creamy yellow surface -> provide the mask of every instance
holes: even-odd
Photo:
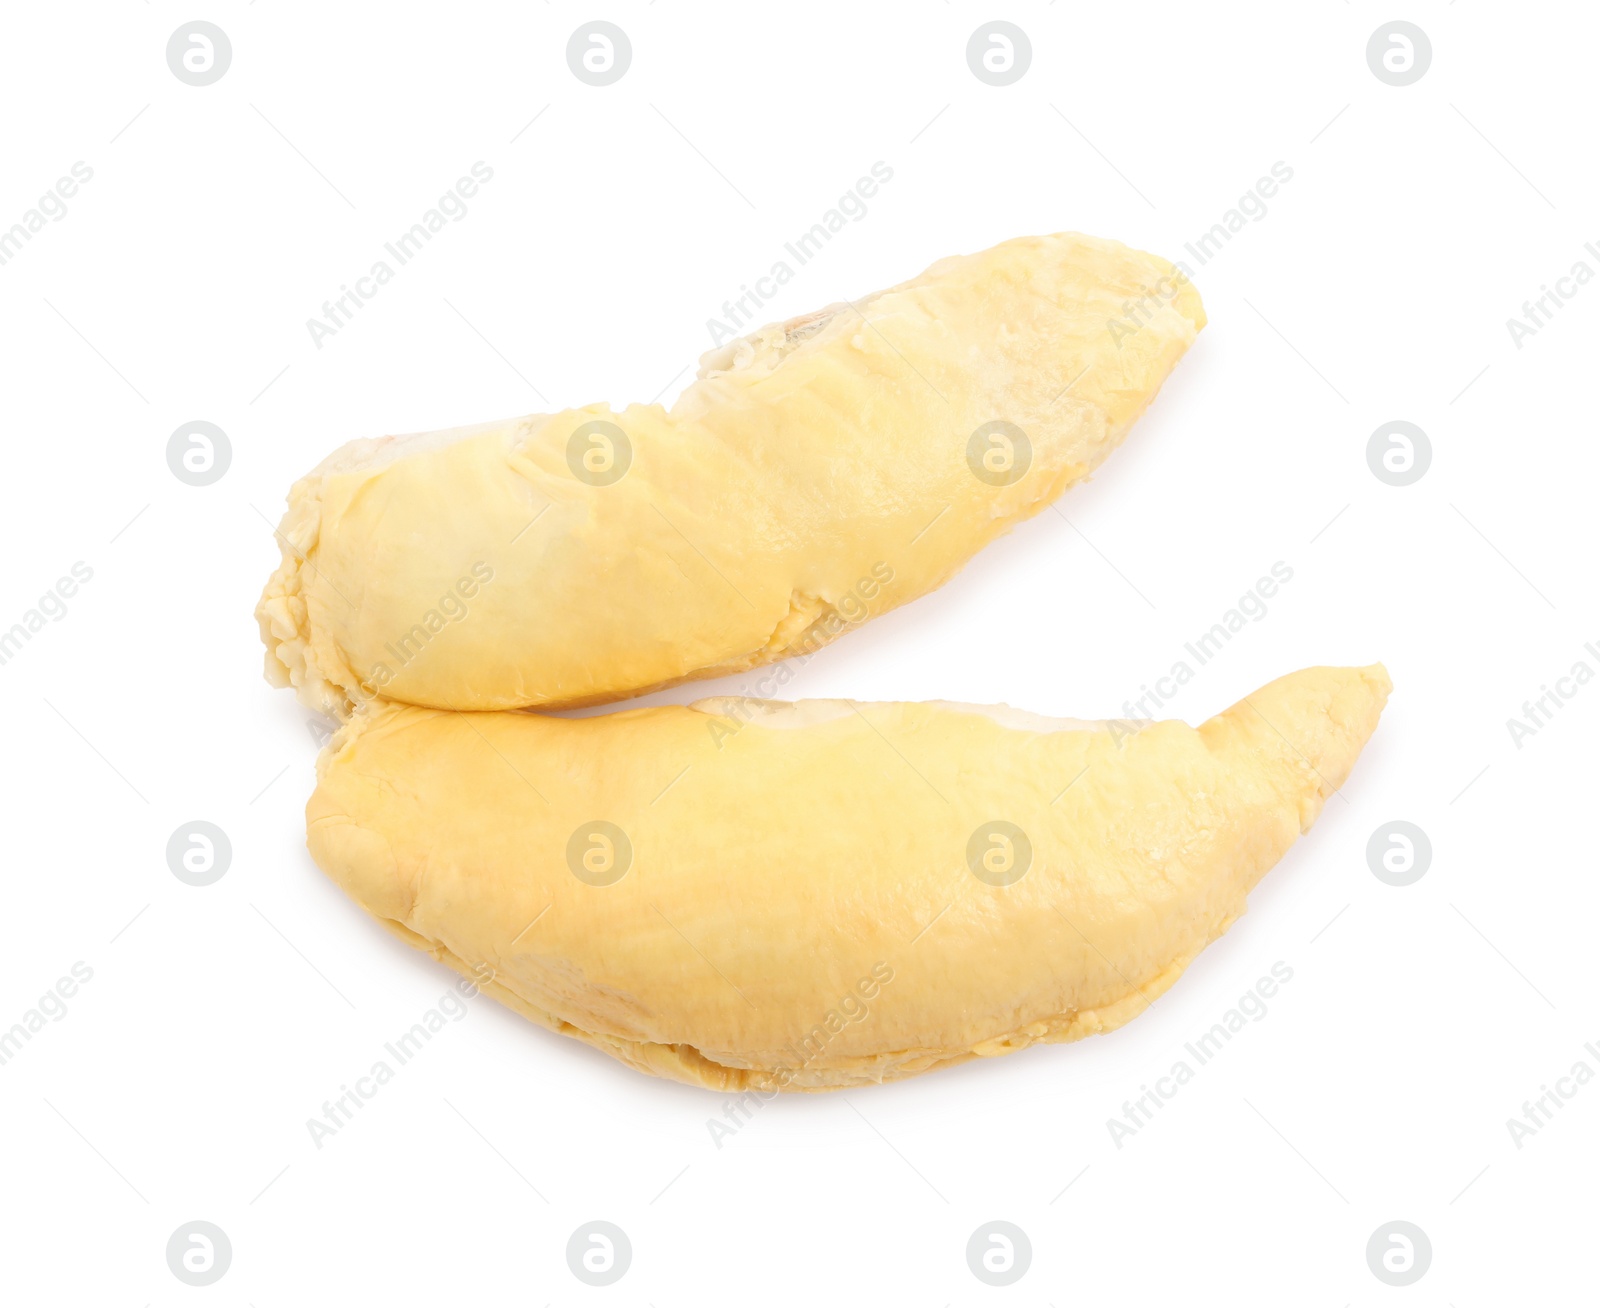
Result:
[[[270,680],[293,685],[308,706],[339,715],[374,697],[458,709],[571,706],[624,697],[693,677],[727,674],[815,648],[860,622],[935,589],[981,547],[1088,475],[1123,437],[1205,322],[1198,295],[1166,261],[1106,240],[1063,234],[1012,240],[979,254],[947,259],[892,290],[764,329],[704,357],[700,376],[673,405],[594,406],[445,432],[351,443],[294,486],[279,536],[283,557],[258,606]],[[978,427],[1000,419],[1022,429],[1032,449],[1026,472],[1010,485],[987,484],[968,465],[968,441]],[[610,485],[589,484],[569,466],[568,443],[580,426],[599,419],[623,429],[632,451],[627,473]]]
[[[493,975],[487,991],[541,1025],[587,1041],[638,1069],[720,1090],[822,1089],[881,1082],[972,1058],[1107,1031],[1140,1014],[1245,908],[1245,895],[1313,821],[1372,733],[1391,686],[1383,668],[1308,668],[1275,681],[1206,723],[1020,725],[1010,713],[944,704],[767,703],[731,700],[633,710],[579,720],[515,713],[466,714],[384,704],[357,715],[325,750],[307,816],[313,857],[358,902],[408,941],[468,974]],[[972,841],[993,821],[1013,823],[1032,844],[1026,861],[1016,837]],[[596,820],[625,832],[631,857],[616,838],[573,838]]]

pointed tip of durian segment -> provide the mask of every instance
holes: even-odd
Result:
[[[1381,663],[1361,668],[1316,667],[1299,670],[1268,683],[1213,719],[1202,728],[1213,747],[1245,748],[1258,757],[1275,758],[1300,779],[1302,831],[1309,828],[1326,799],[1343,786],[1368,739],[1373,734],[1393,684]]]

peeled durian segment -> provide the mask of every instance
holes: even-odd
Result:
[[[969,1059],[1111,1030],[1140,1013],[1245,910],[1246,893],[1312,823],[1373,732],[1391,685],[1383,668],[1310,668],[1277,680],[1206,723],[1084,723],[946,703],[708,701],[571,720],[523,713],[462,714],[388,704],[357,715],[325,750],[307,813],[310,850],[319,865],[371,914],[537,1023],[583,1040],[644,1071],[720,1090],[826,1089],[882,1082]]]
[[[943,260],[909,283],[763,330],[706,354],[700,376],[672,405],[591,406],[462,429],[349,443],[294,486],[278,537],[283,556],[258,605],[269,681],[294,687],[307,706],[338,716],[375,697],[456,710],[575,706],[625,697],[688,679],[733,673],[819,647],[855,625],[935,589],[983,546],[1090,474],[1125,435],[1205,322],[1197,292],[1168,262],[1109,241],[1066,234],[1012,240],[979,254]]]

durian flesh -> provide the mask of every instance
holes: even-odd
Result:
[[[486,991],[539,1024],[586,1041],[639,1070],[723,1091],[816,1090],[880,1083],[970,1059],[1111,1030],[1142,1012],[1244,911],[1246,894],[1318,815],[1373,731],[1391,685],[1382,668],[1308,668],[1275,681],[1203,725],[1057,722],[1011,711],[944,704],[716,700],[569,720],[523,713],[453,713],[384,703],[356,715],[324,752],[308,812],[308,844],[317,863],[368,911],[406,940],[482,983]]]
[[[938,587],[983,546],[1090,474],[1125,435],[1205,322],[1197,292],[1167,261],[1103,239],[1064,234],[1011,240],[979,254],[946,259],[899,287],[765,329],[704,356],[699,377],[667,411],[658,404],[586,407],[425,435],[353,441],[296,484],[278,536],[283,557],[258,606],[269,680],[294,687],[307,706],[339,716],[375,697],[456,710],[572,706],[621,698],[690,678],[730,674],[816,648],[856,625]],[[974,435],[995,422],[1011,424],[1002,434]]]

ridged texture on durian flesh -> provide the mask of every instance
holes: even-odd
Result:
[[[717,701],[566,720],[523,713],[460,714],[391,705],[358,714],[324,752],[307,820],[314,859],[360,904],[410,942],[465,973],[490,979],[484,989],[540,1024],[586,1041],[641,1070],[719,1090],[824,1089],[882,1082],[973,1058],[1110,1030],[1142,1012],[1245,908],[1245,894],[1311,824],[1372,733],[1391,684],[1382,668],[1310,668],[1277,680],[1198,728],[1178,723],[1036,726],[1010,712],[943,704]]]
[[[272,682],[294,685],[307,706],[338,715],[373,697],[457,709],[573,706],[620,698],[690,678],[732,673],[818,647],[856,624],[936,588],[981,547],[1088,475],[1122,439],[1205,322],[1198,295],[1166,261],[1105,240],[1065,234],[1012,240],[980,254],[947,259],[893,290],[767,328],[705,356],[700,376],[668,411],[652,403],[614,411],[604,404],[426,435],[353,442],[294,486],[278,537],[284,558],[257,607]],[[1006,486],[983,481],[968,467],[968,438],[997,419],[1022,429],[1031,447],[1026,474]],[[614,484],[590,485],[569,466],[569,443],[579,427],[600,419],[623,429],[632,463]],[[615,442],[585,474],[622,466]],[[1006,449],[997,446],[992,471],[1006,474]]]

